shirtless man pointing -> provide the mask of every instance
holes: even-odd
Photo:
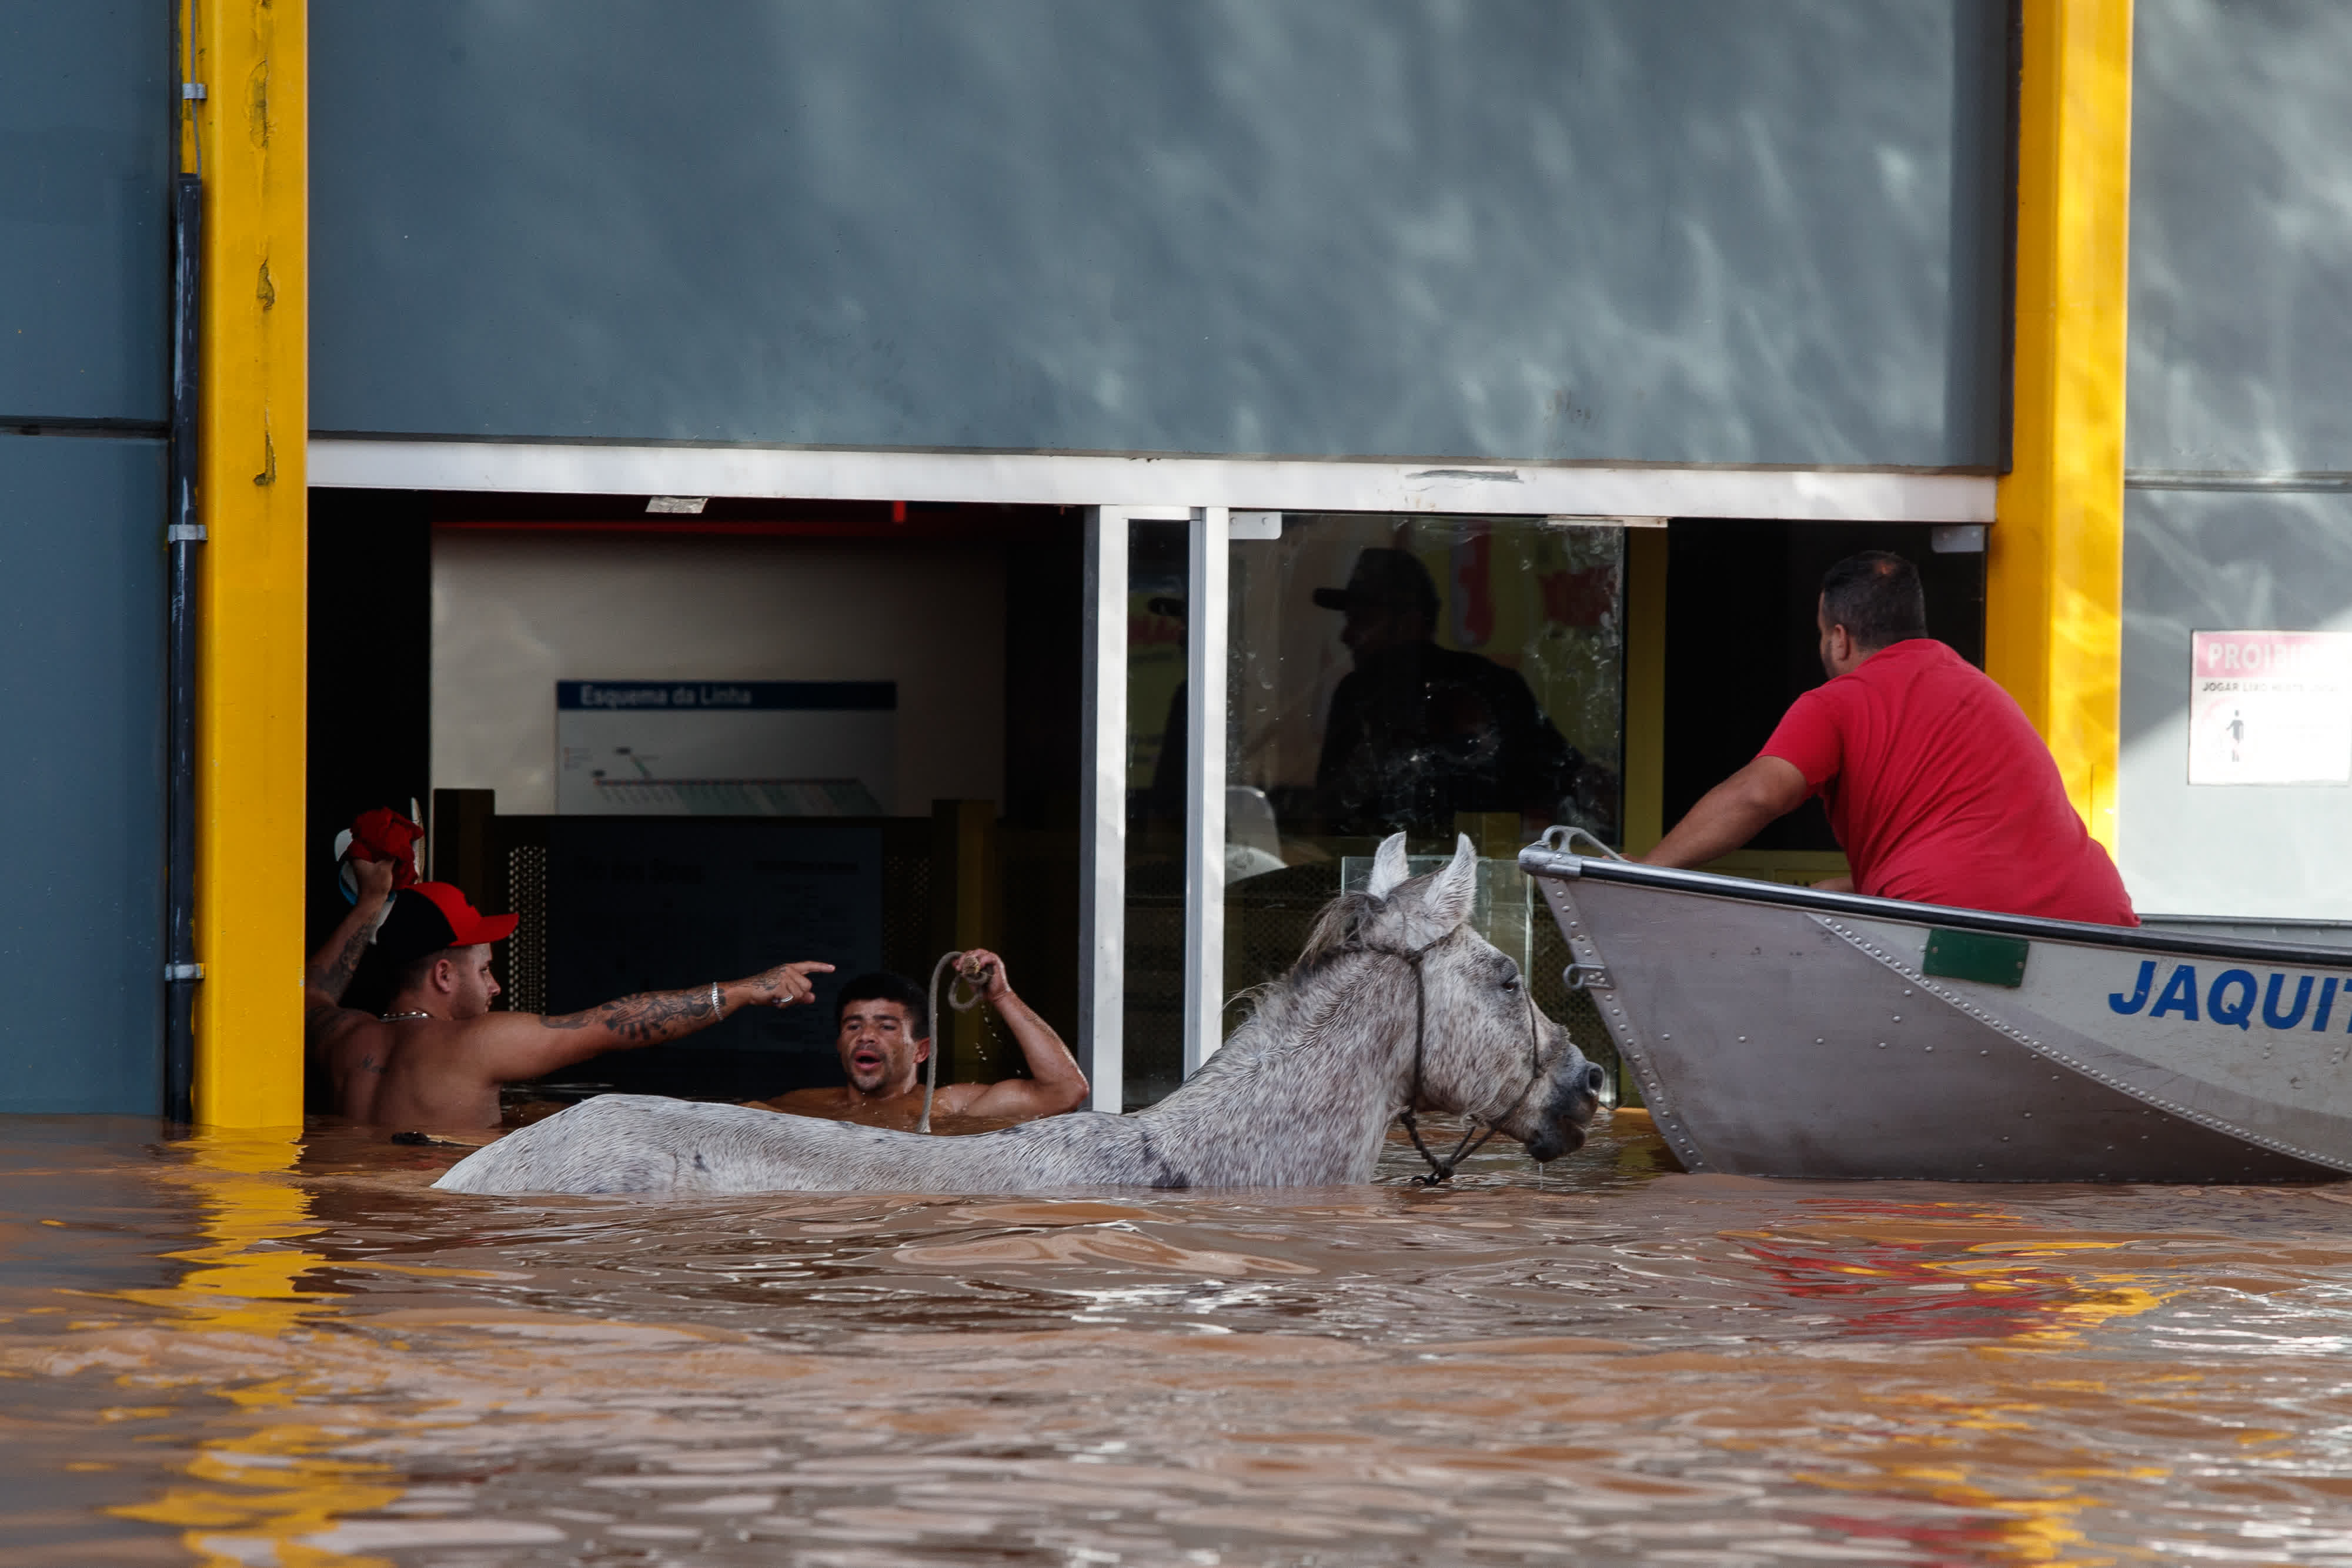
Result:
[[[604,1054],[677,1040],[750,1006],[788,1007],[812,999],[812,976],[833,967],[818,962],[786,963],[748,978],[626,997],[579,1012],[554,1017],[489,1010],[501,988],[490,971],[491,944],[512,934],[516,916],[482,916],[452,884],[424,882],[393,892],[393,866],[383,862],[354,862],[359,899],[306,972],[306,1045],[313,1063],[329,1080],[337,1111],[354,1121],[409,1129],[484,1129],[500,1123],[499,1088]],[[383,1015],[370,1015],[340,1005],[371,941],[395,975],[394,997]]]

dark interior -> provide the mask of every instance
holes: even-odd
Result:
[[[483,912],[523,916],[496,961],[507,1007],[552,1013],[581,1009],[633,990],[694,986],[764,967],[782,949],[839,964],[835,981],[877,965],[924,979],[940,951],[980,944],[1002,951],[1024,998],[1071,1040],[1077,1022],[1077,812],[1081,723],[1083,539],[1076,508],[711,500],[699,517],[647,518],[643,497],[498,496],[322,490],[312,492],[307,927],[315,948],[348,908],[335,883],[331,842],[357,811],[378,805],[428,812],[432,876],[457,883]],[[994,542],[1005,551],[1005,804],[940,801],[929,817],[597,817],[498,814],[490,790],[430,789],[431,561],[435,528],[491,528],[561,536],[614,531],[678,537],[887,538],[916,549],[930,539]],[[630,1091],[742,1100],[841,1080],[824,995],[805,1012],[739,1018],[678,1043],[607,1055],[563,1076]],[[1016,1076],[1021,1058],[984,1010],[949,1021],[940,1078]],[[382,1005],[381,978],[363,967],[346,1001],[371,1010]]]
[[[424,807],[430,794],[431,541],[429,497],[418,492],[314,489],[310,493],[308,765],[305,854],[307,946],[314,951],[339,922],[345,908],[329,852],[334,837],[362,810],[382,805],[406,811],[412,800]]]
[[[1069,1039],[1076,1039],[1083,558],[1080,515],[1073,508],[712,500],[700,517],[648,519],[642,497],[499,496],[321,490],[312,493],[308,926],[315,947],[344,911],[328,850],[336,831],[365,807],[417,804],[430,815],[433,875],[457,883],[482,910],[524,916],[498,965],[509,1006],[546,1012],[581,1009],[634,989],[692,986],[758,967],[778,944],[856,968],[878,964],[923,980],[939,952],[980,943],[1003,951],[1026,998]],[[499,815],[488,791],[430,790],[431,559],[436,528],[490,528],[562,536],[612,531],[698,537],[889,537],[919,550],[928,538],[991,539],[1005,550],[1005,804],[939,801],[929,818],[609,818]],[[1664,778],[1667,823],[1755,754],[1793,697],[1821,682],[1812,615],[1820,576],[1835,559],[1867,548],[1904,552],[1921,567],[1932,631],[1975,664],[1983,660],[1984,557],[1934,552],[1921,526],[1679,519],[1669,529]],[[568,1076],[639,1092],[746,1099],[839,1080],[824,1007],[801,1016],[742,1020],[672,1045],[607,1056]],[[1019,1058],[983,1015],[950,1020],[941,1077],[1017,1072]],[[1759,836],[1761,849],[1835,850],[1823,812],[1814,802]],[[380,1007],[365,969],[348,1000]],[[1131,1046],[1149,1046],[1147,1020],[1130,1019]],[[1137,822],[1139,850],[1157,842],[1149,821]]]

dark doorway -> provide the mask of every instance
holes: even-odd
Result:
[[[1821,578],[1835,561],[1860,551],[1878,549],[1904,555],[1921,570],[1930,632],[1981,668],[1984,655],[1984,554],[1936,552],[1927,526],[1677,518],[1669,531],[1665,671],[1664,824],[1671,829],[1706,790],[1753,758],[1795,697],[1822,683],[1815,617]],[[1750,846],[1760,850],[1834,852],[1839,848],[1818,799],[1763,831]]]
[[[310,496],[307,798],[304,857],[308,946],[316,950],[349,908],[336,883],[331,841],[361,811],[379,806],[405,811],[428,800],[431,654],[431,534],[427,496],[415,492],[318,489]]]

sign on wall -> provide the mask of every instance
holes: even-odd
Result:
[[[565,815],[707,815],[848,816],[885,814],[895,803],[895,682],[610,681],[567,680],[557,682],[557,812]]]
[[[2191,785],[2352,784],[2352,633],[2260,631],[2193,632],[2188,782]]]

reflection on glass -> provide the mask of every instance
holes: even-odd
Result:
[[[1190,522],[1131,521],[1129,549],[1127,775],[1128,833],[1123,1040],[1126,1108],[1139,1107],[1162,1098],[1181,1082],[1183,1066],[1184,936],[1186,802],[1187,594]]]
[[[1230,997],[1281,974],[1297,956],[1315,913],[1342,887],[1343,861],[1370,855],[1383,836],[1403,830],[1415,854],[1450,854],[1456,831],[1469,832],[1483,857],[1503,863],[1551,823],[1580,825],[1613,844],[1621,836],[1624,570],[1622,530],[1514,519],[1287,513],[1277,538],[1231,545],[1225,994]],[[1515,866],[1481,867],[1492,939],[1528,965],[1540,1001],[1595,1051],[1599,1031],[1574,1027],[1581,1003],[1560,987],[1547,919],[1530,923]]]
[[[1234,544],[1230,783],[1262,791],[1284,833],[1301,838],[1381,836],[1402,828],[1417,839],[1450,839],[1463,815],[1513,818],[1509,831],[1530,836],[1556,821],[1576,822],[1613,841],[1618,831],[1622,700],[1622,542],[1619,529],[1558,528],[1535,521],[1289,514],[1278,539]]]

